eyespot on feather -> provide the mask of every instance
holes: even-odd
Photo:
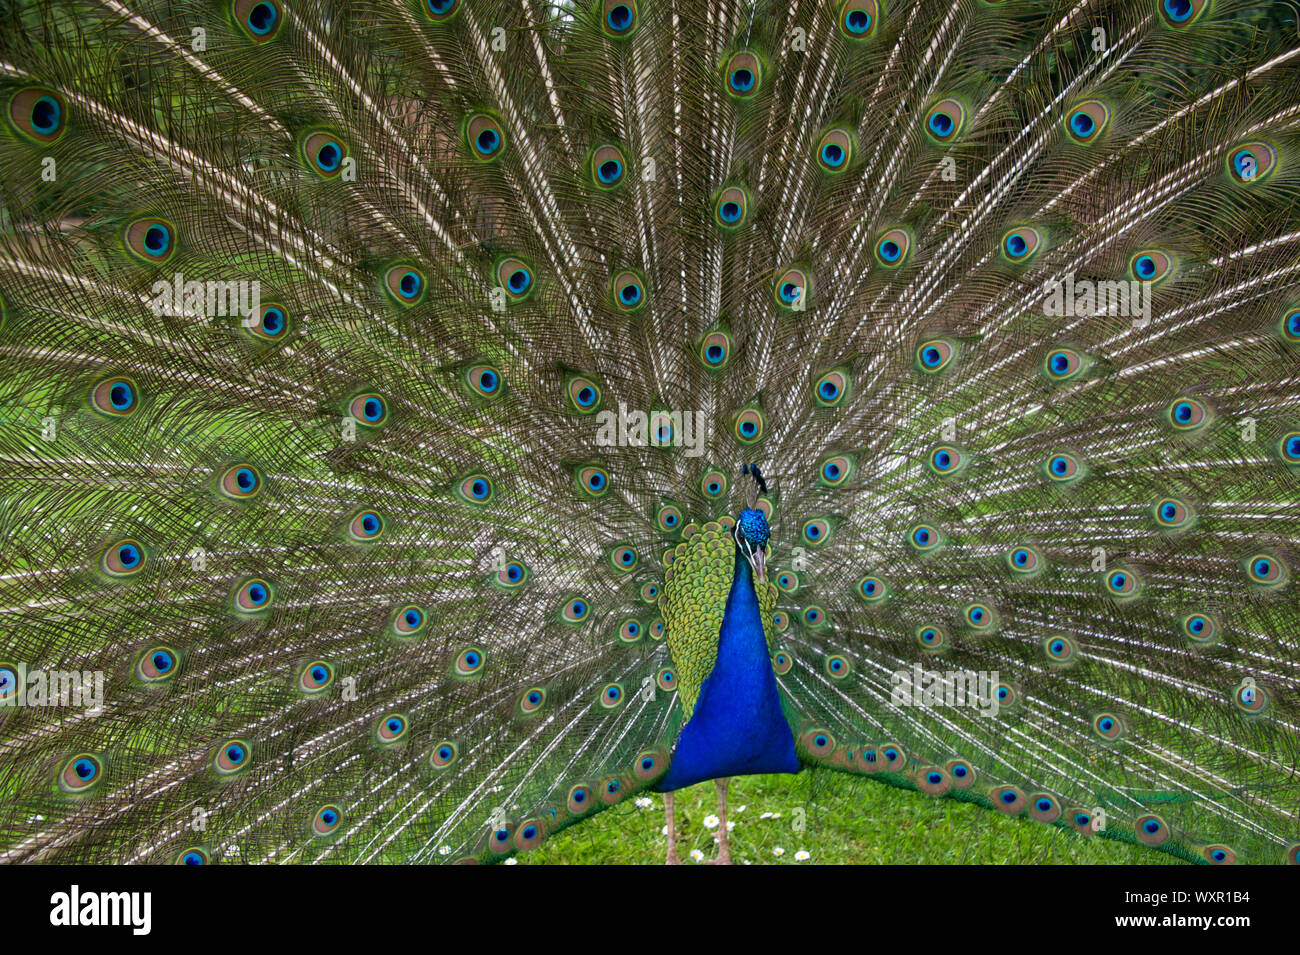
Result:
[[[33,87],[19,90],[9,100],[7,114],[11,126],[23,137],[40,145],[50,145],[59,140],[66,130],[67,111],[63,96],[52,89]]]
[[[131,255],[143,262],[153,265],[161,265],[166,263],[176,251],[176,229],[166,220],[154,217],[147,217],[134,220],[123,230],[122,237],[124,246]]]
[[[245,35],[256,44],[264,43],[274,38],[278,33],[283,22],[283,14],[278,0],[232,0],[232,15],[236,24]]]

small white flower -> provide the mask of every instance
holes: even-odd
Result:
[[[766,811],[760,814],[760,819],[768,819],[773,817],[773,813],[769,811]]]
[[[734,811],[738,813],[743,812],[747,809],[747,803],[746,805],[741,805]]]
[[[704,859],[704,855],[702,851],[698,849],[692,849],[690,853],[690,858],[694,861],[699,862]]]
[[[783,856],[785,852],[784,848],[778,846],[773,849],[773,854],[778,857]]]
[[[439,855],[444,856],[449,855],[451,851],[451,847],[447,845],[442,845],[438,850]]]
[[[639,797],[635,800],[635,804],[638,808],[647,809],[653,805],[653,802],[651,798],[642,796],[644,797]]]
[[[796,852],[794,857],[796,861],[807,861],[810,857],[810,853],[805,850],[801,849]]]
[[[719,820],[718,816],[712,814],[705,817],[703,821],[704,828],[713,829],[719,825]]]
[[[726,827],[729,832],[734,829],[736,824],[733,820],[728,820]]]
[[[661,835],[668,836],[668,828],[666,824],[661,827]]]
[[[504,865],[517,865],[518,861],[516,858],[512,857],[505,860]]]

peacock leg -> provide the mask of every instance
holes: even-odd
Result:
[[[676,849],[676,840],[674,806],[674,792],[665,793],[664,802],[666,819],[667,849],[666,865],[674,865],[681,864]]]
[[[718,838],[719,850],[718,855],[713,864],[726,865],[731,864],[729,848],[729,837],[727,823],[727,790],[730,782],[729,777],[715,780],[718,796]]]

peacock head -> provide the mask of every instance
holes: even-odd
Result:
[[[743,472],[753,477],[755,486],[750,495],[749,506],[742,510],[737,520],[733,531],[737,547],[749,562],[756,581],[765,581],[765,562],[770,533],[765,513],[756,507],[758,490],[766,491],[766,484],[756,465],[746,465]]]

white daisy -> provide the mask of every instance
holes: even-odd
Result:
[[[692,849],[690,853],[691,860],[698,862],[704,860],[704,855],[702,851],[698,849]]]
[[[719,825],[719,817],[711,814],[705,817],[703,821],[704,828],[713,829]]]
[[[784,848],[778,846],[773,849],[773,854],[778,857],[783,856],[785,852]]]
[[[807,861],[810,857],[810,853],[800,848],[795,854],[794,858],[798,861]]]
[[[638,797],[635,801],[635,805],[639,808],[645,809],[649,808],[654,804],[651,798],[642,796],[644,797]]]
[[[517,865],[518,861],[516,858],[512,857],[505,860],[504,865]]]

